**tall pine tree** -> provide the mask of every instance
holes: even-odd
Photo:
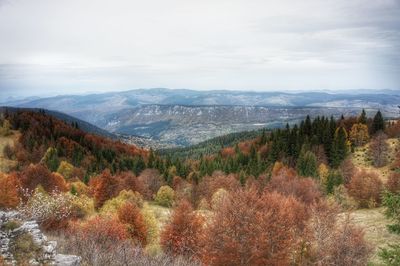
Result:
[[[337,128],[335,133],[331,150],[331,154],[330,158],[332,167],[337,168],[340,164],[346,157],[348,153],[348,146],[347,133],[345,128],[341,126]]]
[[[372,125],[372,129],[371,129],[373,134],[374,134],[379,131],[384,131],[385,127],[384,119],[383,118],[382,114],[379,109],[378,111],[375,116],[374,116]]]
[[[363,108],[361,114],[358,119],[358,123],[365,124],[367,124],[367,120],[366,113],[364,109]]]

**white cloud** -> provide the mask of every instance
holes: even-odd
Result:
[[[257,0],[201,0],[150,0],[146,1],[110,0],[7,0],[0,5],[0,90],[12,93],[66,93],[94,90],[119,90],[143,87],[161,87],[207,89],[238,89],[265,90],[387,88],[399,89],[400,80],[399,66],[400,52],[400,3],[395,0],[354,1],[342,0],[277,1]]]

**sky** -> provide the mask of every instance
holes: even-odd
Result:
[[[400,0],[277,0],[143,0],[0,0],[0,100],[9,97],[43,96],[124,90],[142,88],[183,88],[199,90],[210,90],[217,89],[263,91],[326,90],[335,91],[353,89],[400,89]]]

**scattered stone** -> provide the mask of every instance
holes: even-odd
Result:
[[[33,242],[42,249],[43,254],[38,258],[31,259],[28,265],[41,265],[72,266],[79,266],[81,262],[80,256],[57,254],[57,241],[48,241],[45,235],[41,231],[37,222],[35,221],[22,221],[18,212],[14,211],[4,212],[6,211],[0,211],[0,254],[8,265],[17,265],[17,262],[10,250],[10,245],[16,237],[24,233],[29,233],[32,237]],[[13,230],[3,230],[3,226],[10,221],[14,221],[15,220],[21,222],[21,225]]]
[[[69,255],[57,254],[55,257],[55,265],[60,266],[79,266],[81,261],[81,258],[78,256],[73,255]]]

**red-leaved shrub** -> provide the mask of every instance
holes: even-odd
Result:
[[[166,253],[174,255],[181,255],[187,257],[192,257],[198,255],[199,244],[201,235],[203,231],[203,219],[193,211],[191,204],[187,201],[183,200],[178,205],[174,211],[171,220],[169,224],[167,224],[161,234],[161,246]]]
[[[374,207],[380,203],[380,197],[382,189],[382,182],[378,174],[371,171],[361,170],[353,177],[348,185],[348,191],[349,195],[355,199],[358,203],[359,207],[364,208],[370,207]]]
[[[136,204],[130,202],[126,202],[118,211],[118,217],[119,221],[125,224],[129,235],[131,239],[132,239],[137,243],[143,246],[145,246],[147,242],[147,228],[143,216],[140,211]]]
[[[209,265],[288,265],[290,261],[290,252],[295,245],[298,237],[304,227],[307,220],[307,216],[304,205],[293,197],[287,197],[275,192],[270,193],[266,192],[261,196],[252,188],[247,190],[239,190],[230,194],[216,212],[214,218],[207,227],[201,257],[204,264]]]

